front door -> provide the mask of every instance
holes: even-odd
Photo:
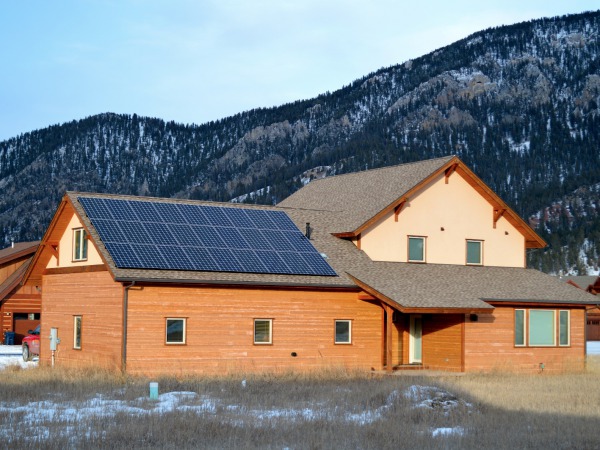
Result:
[[[410,316],[410,334],[409,357],[409,363],[413,364],[422,363],[422,316]]]

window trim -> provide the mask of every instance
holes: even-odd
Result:
[[[515,347],[527,347],[527,313],[526,309],[514,309],[514,323],[515,325],[513,342]],[[523,342],[519,344],[517,341],[517,312],[522,312],[522,336]]]
[[[253,321],[253,341],[254,345],[273,345],[273,318],[255,318]],[[264,322],[269,324],[268,341],[257,341],[256,337],[256,326],[258,322]]]
[[[407,262],[414,263],[426,263],[427,238],[426,236],[408,235],[407,238]],[[420,239],[422,242],[423,247],[422,254],[422,260],[411,259],[410,245],[411,239],[415,240]]]
[[[78,350],[82,350],[82,315],[73,315],[73,349]],[[79,322],[79,327],[77,326],[77,322]],[[79,341],[79,344],[76,343]]]
[[[334,322],[334,344],[337,345],[352,345],[352,320],[350,319],[335,319]],[[337,324],[339,323],[347,323],[348,325],[348,341],[338,341]]]
[[[88,258],[87,231],[82,227],[78,228],[73,228],[73,244],[72,261],[75,262],[83,261],[87,261]],[[79,244],[80,251],[80,255],[77,254],[77,244]]]
[[[169,345],[169,346],[173,345],[177,346],[178,345],[186,345],[187,341],[187,317],[165,317],[165,330],[164,341],[165,345]],[[169,321],[182,321],[183,325],[182,336],[182,342],[176,341],[169,341],[168,335]]]
[[[570,340],[571,332],[571,326],[570,328],[571,317],[570,310],[558,310],[558,347],[571,347],[571,338]],[[566,313],[567,315],[566,331],[567,343],[562,345],[561,340],[561,323],[560,319],[561,313]]]
[[[480,239],[466,239],[465,246],[465,263],[466,265],[475,266],[483,266],[483,247],[484,247],[483,243],[484,241]],[[469,262],[469,250],[468,252],[469,243],[479,243],[480,246],[479,251],[479,262],[477,263]]]

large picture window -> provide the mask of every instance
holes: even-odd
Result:
[[[165,344],[186,344],[186,318],[166,318],[166,325]]]
[[[73,239],[73,260],[78,261],[87,260],[88,245],[87,238],[87,233],[83,228],[79,228],[74,230]]]
[[[335,320],[335,344],[351,344],[351,334],[352,328],[350,320]]]
[[[254,344],[272,344],[272,319],[254,319]]]
[[[555,311],[549,310],[529,310],[529,346],[555,346]]]
[[[425,262],[425,237],[408,236],[408,262]]]
[[[514,336],[514,344],[517,348],[518,346],[541,347],[570,346],[570,310],[519,309],[515,309],[514,314],[514,321],[515,325]]]
[[[482,241],[476,240],[466,240],[466,265],[482,265],[482,248],[483,246]]]

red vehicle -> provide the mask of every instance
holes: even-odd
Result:
[[[27,335],[22,340],[22,350],[23,360],[27,361],[31,360],[34,355],[39,355],[40,343],[40,324],[33,330],[29,330]]]

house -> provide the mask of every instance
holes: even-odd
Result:
[[[594,295],[598,295],[600,292],[600,276],[561,276],[560,279],[565,282]],[[595,306],[591,306],[587,308],[586,333],[586,341],[600,341],[600,305],[600,300],[598,300]]]
[[[30,329],[34,329],[40,323],[41,303],[41,295],[32,283],[23,284],[24,275],[40,243],[36,242],[26,242],[12,243],[10,247],[0,250],[0,324],[1,330],[0,339],[2,343],[6,332],[15,332],[14,344],[20,344],[22,339]]]
[[[525,268],[526,251],[543,248],[546,243],[456,156],[325,178],[312,182],[275,207],[69,192],[64,197],[27,272],[27,279],[42,280],[42,337],[55,333],[61,341],[52,353],[49,340],[42,343],[40,362],[68,366],[102,366],[137,374],[237,373],[265,371],[304,371],[340,368],[383,370],[418,368],[460,372],[500,370],[537,371],[581,370],[585,364],[585,310],[596,298],[548,275]]]

